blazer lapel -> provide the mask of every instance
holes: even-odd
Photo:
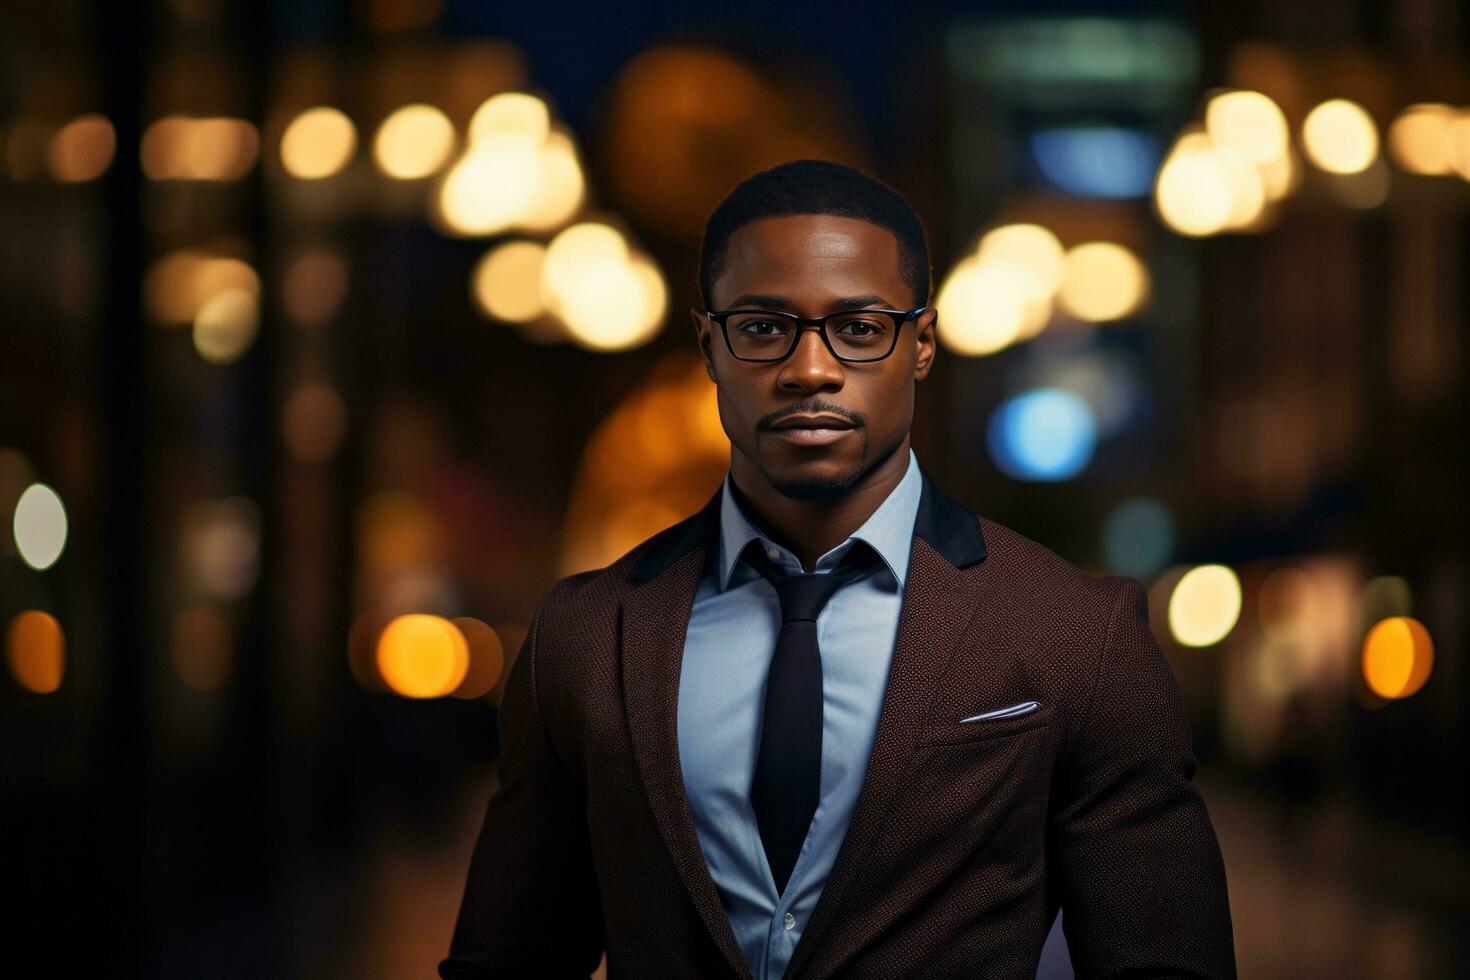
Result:
[[[986,555],[978,517],[949,498],[925,475],[924,490],[917,516],[894,653],[874,743],[862,787],[848,829],[816,907],[784,975],[798,977],[831,927],[844,918],[842,909],[851,887],[868,861],[867,856],[884,827],[920,733],[930,713],[931,701],[959,640],[965,633],[977,610],[967,578],[979,578],[977,565]],[[822,959],[820,969],[828,972],[835,964]]]
[[[727,918],[701,849],[683,783],[678,751],[677,712],[678,687],[689,617],[700,579],[716,539],[720,493],[697,514],[657,536],[631,572],[633,586],[623,599],[619,624],[619,647],[622,665],[623,694],[634,759],[645,785],[652,812],[667,850],[713,940],[736,976],[750,980],[749,970]]]

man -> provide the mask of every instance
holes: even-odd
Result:
[[[1088,575],[1039,545],[956,504],[921,471],[909,443],[915,384],[928,376],[936,351],[929,254],[917,215],[893,189],[844,166],[801,160],[750,177],[711,214],[700,259],[704,308],[691,313],[732,452],[727,480],[704,508],[603,569],[562,580],[541,601],[503,696],[499,771],[443,977],[587,977],[605,949],[610,978],[1034,977],[1043,942],[1058,912],[1079,977],[1233,977],[1233,941],[1222,858],[1194,776],[1190,732],[1176,682],[1148,627],[1144,588],[1132,578]]]

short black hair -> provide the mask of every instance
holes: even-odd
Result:
[[[921,221],[909,202],[892,186],[850,167],[826,160],[804,159],[784,163],[746,178],[713,210],[706,222],[700,257],[699,285],[706,308],[710,308],[714,283],[721,269],[731,235],[741,227],[767,217],[799,215],[829,215],[861,219],[889,230],[897,239],[901,273],[920,305],[927,305],[934,286],[926,234]]]

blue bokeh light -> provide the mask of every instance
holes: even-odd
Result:
[[[1072,195],[1091,198],[1133,198],[1148,195],[1161,159],[1161,149],[1157,141],[1143,131],[1102,125],[1039,130],[1030,137],[1031,153],[1042,175],[1057,188]]]
[[[1175,538],[1174,523],[1169,511],[1163,503],[1153,497],[1137,497],[1124,502],[1114,509],[1105,520],[1102,533],[1104,558],[1108,567],[1119,573],[1139,578],[1150,578],[1165,567],[1173,555]]]
[[[1058,388],[1038,388],[1018,395],[1001,404],[992,415],[988,427],[988,444],[991,455],[1000,470],[1013,479],[1031,481],[1058,481],[1072,478],[1084,469],[1093,456],[1097,438],[1097,424],[1086,401],[1071,392]]]

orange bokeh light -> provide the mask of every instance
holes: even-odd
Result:
[[[65,666],[65,643],[63,630],[54,616],[39,610],[27,610],[13,618],[7,632],[7,656],[12,674],[20,685],[30,692],[43,694],[56,691],[62,683]]]
[[[391,621],[378,639],[376,660],[379,673],[393,692],[409,698],[433,698],[450,694],[464,681],[469,669],[470,658],[468,642],[459,627],[442,617],[424,614],[404,614]]]
[[[1362,657],[1363,676],[1371,691],[1381,697],[1392,699],[1405,698],[1417,692],[1427,680],[1433,665],[1433,644],[1427,629],[1418,621],[1409,617],[1397,616],[1381,620],[1370,629],[1364,641]]]

